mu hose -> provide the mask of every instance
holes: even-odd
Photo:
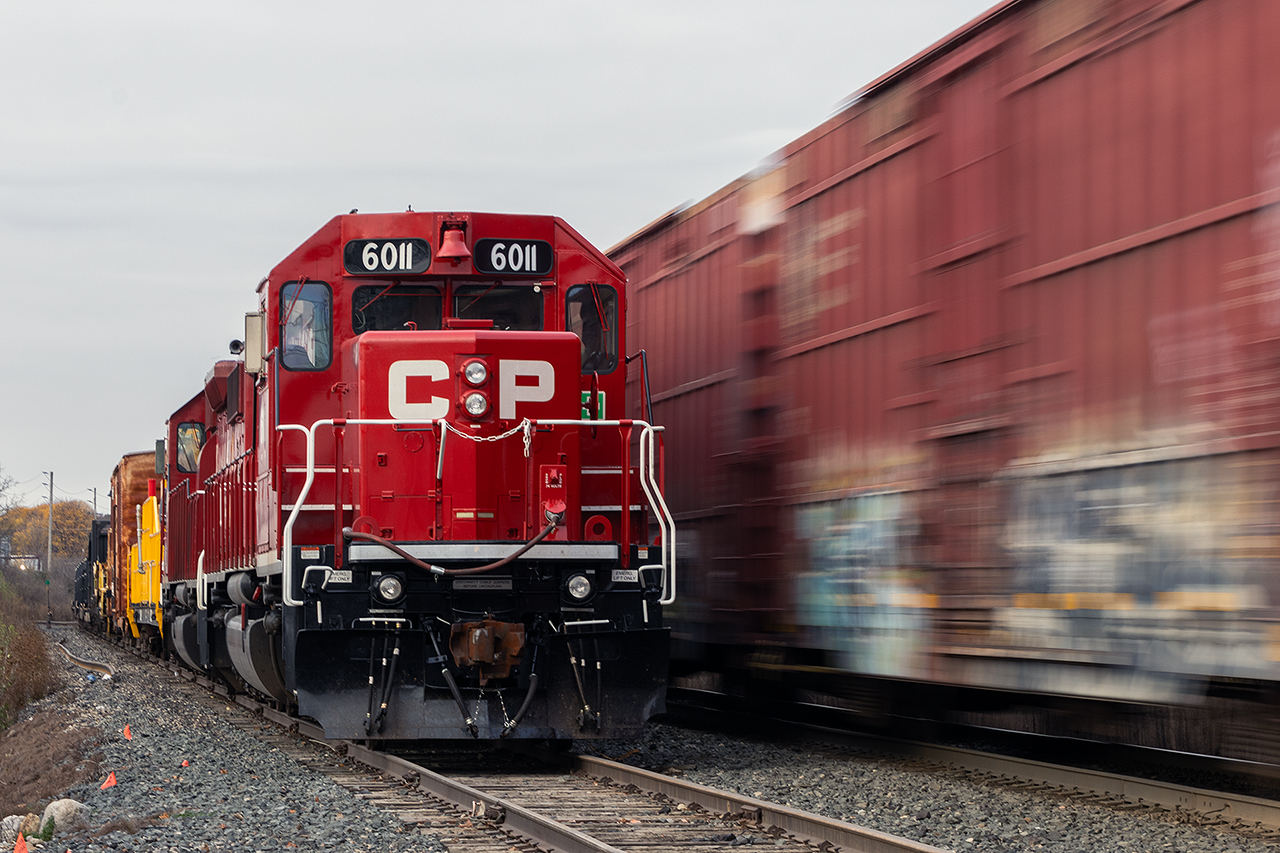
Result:
[[[374,727],[375,731],[381,731],[384,720],[388,711],[388,706],[393,688],[400,652],[400,638],[398,630],[395,639],[395,645],[391,655],[389,671],[386,676],[386,680],[381,691],[380,704],[377,715],[374,721]]]

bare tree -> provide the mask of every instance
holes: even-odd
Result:
[[[0,553],[8,553],[8,548],[4,547],[11,540],[17,529],[17,519],[12,511],[19,507],[19,496],[16,490],[16,481],[10,476],[5,475],[0,466]]]
[[[0,466],[0,514],[4,513],[18,505],[19,498],[15,490],[16,482],[13,477],[4,474],[3,466]]]

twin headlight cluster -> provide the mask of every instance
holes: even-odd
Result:
[[[482,417],[489,411],[490,402],[486,394],[478,388],[488,380],[489,372],[485,363],[477,358],[466,362],[462,369],[462,375],[466,383],[477,389],[464,392],[462,399],[463,409],[468,416],[478,419]]]

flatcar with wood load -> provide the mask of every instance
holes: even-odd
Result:
[[[608,252],[628,276],[634,344],[649,352],[655,415],[683,437],[673,450],[670,504],[682,530],[682,563],[690,568],[674,620],[673,666],[735,692],[792,693],[879,720],[889,713],[959,719],[1280,762],[1280,392],[1280,62],[1280,3],[1257,0],[1008,0],[858,91],[828,120],[780,150],[765,168],[647,226]]]
[[[664,707],[668,645],[662,610],[675,600],[675,531],[662,497],[662,428],[627,416],[625,290],[622,272],[561,219],[549,216],[411,212],[336,216],[277,265],[257,288],[257,309],[246,316],[244,341],[232,342],[233,358],[217,362],[195,394],[172,414],[156,455],[163,484],[152,514],[164,532],[163,571],[157,586],[165,650],[236,691],[253,691],[320,722],[329,737],[381,740],[626,737]]]

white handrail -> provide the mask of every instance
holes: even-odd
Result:
[[[207,592],[205,588],[205,577],[203,568],[205,551],[201,550],[197,560],[196,580],[197,584],[196,589],[196,602],[197,610],[207,610]]]
[[[318,427],[326,425],[333,426],[339,421],[344,425],[388,425],[403,424],[434,425],[436,420],[368,419],[330,419],[316,420],[310,428],[295,424],[285,424],[277,425],[277,431],[292,430],[302,432],[306,435],[306,479],[287,521],[283,533],[282,575],[283,597],[284,603],[289,606],[302,606],[304,601],[292,598],[291,593],[293,568],[292,553],[292,533],[294,525],[314,482],[315,474],[315,432]]]
[[[674,520],[664,500],[657,480],[655,459],[657,455],[655,434],[665,429],[640,420],[553,420],[531,421],[531,425],[596,427],[607,426],[637,426],[641,428],[639,465],[641,486],[658,520],[662,541],[662,594],[659,603],[664,605],[674,603],[676,595],[676,545]],[[301,606],[306,602],[292,597],[293,562],[292,557],[292,531],[315,479],[315,435],[318,427],[341,425],[404,425],[435,426],[437,419],[412,420],[406,419],[329,419],[316,420],[310,427],[294,424],[277,424],[276,431],[299,431],[306,435],[306,478],[284,527],[282,547],[282,580],[284,605]],[[628,508],[620,508],[622,512],[623,535],[629,537]],[[438,453],[443,460],[443,440]],[[629,471],[621,471],[623,477],[629,476]]]
[[[655,459],[657,455],[656,434],[665,428],[646,425],[641,434],[640,447],[641,485],[657,517],[661,533],[662,549],[662,594],[658,604],[667,605],[674,603],[676,596],[676,553],[675,524],[663,497],[657,478]]]
[[[307,438],[307,475],[301,495],[297,501],[285,525],[283,536],[282,559],[283,565],[282,576],[283,600],[286,606],[301,606],[305,602],[291,597],[292,559],[292,531],[301,507],[314,479],[314,445],[312,432],[305,427],[294,424],[283,424],[276,427],[277,431],[285,431],[290,430],[303,432]]]
[[[675,602],[676,572],[675,529],[674,520],[664,500],[656,477],[654,460],[656,447],[654,434],[666,428],[656,427],[643,420],[636,419],[628,422],[620,420],[549,420],[533,421],[534,425],[618,426],[630,425],[641,427],[640,453],[641,485],[657,518],[662,535],[663,594],[658,603],[665,605]],[[627,521],[627,510],[623,509],[622,522],[624,530],[628,530]],[[629,476],[629,471],[622,471],[623,476]]]

